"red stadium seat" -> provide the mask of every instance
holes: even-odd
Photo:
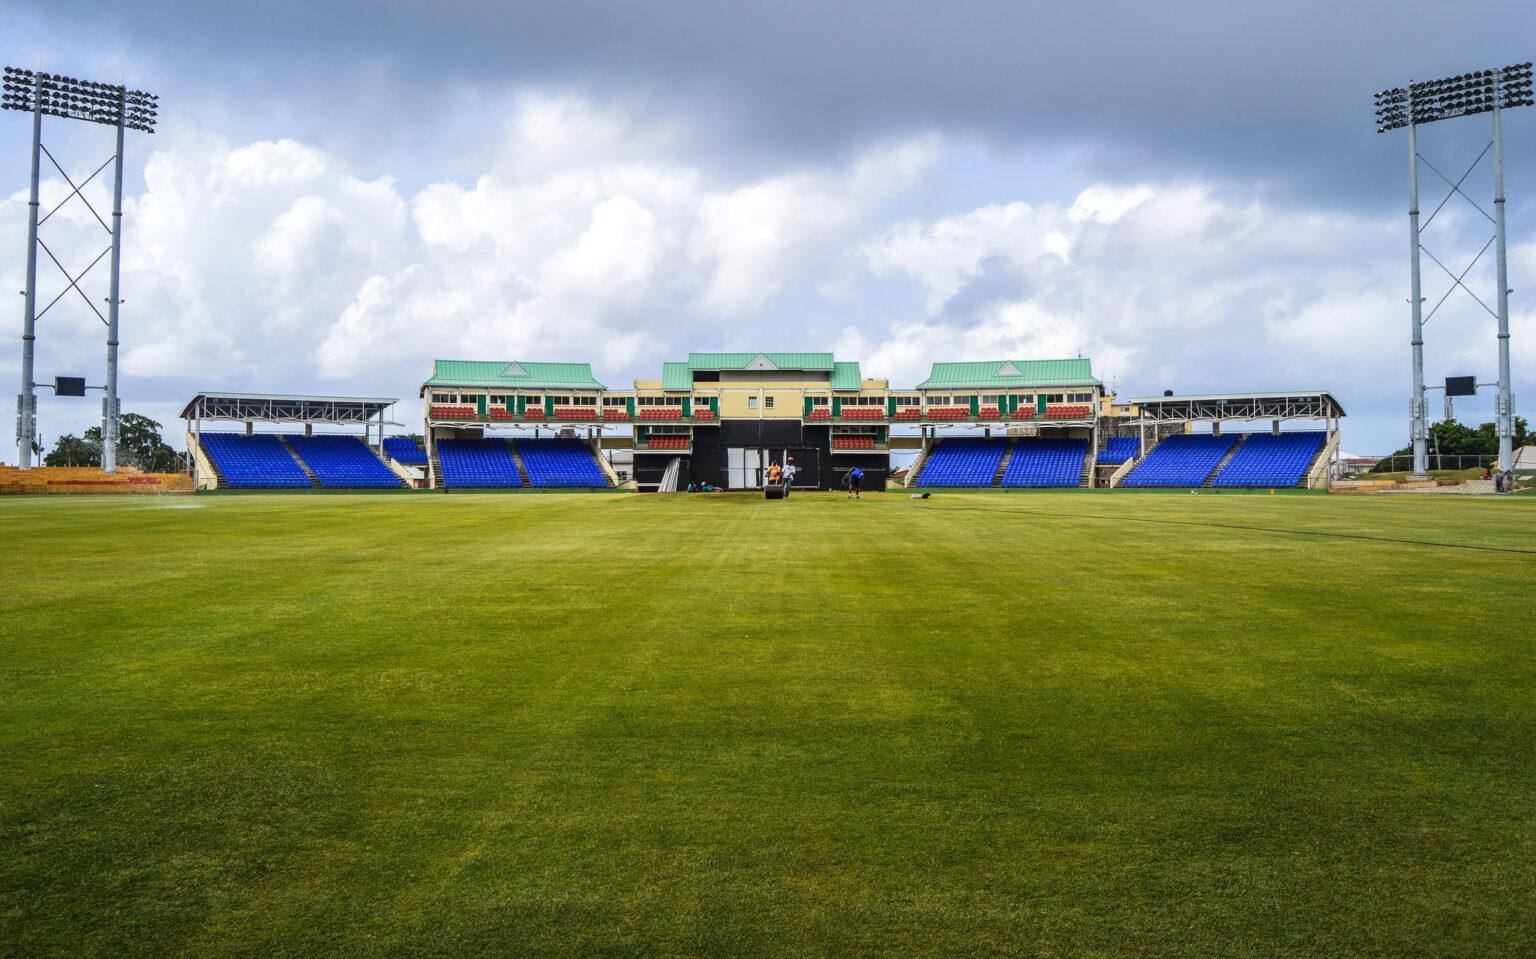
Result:
[[[631,417],[627,409],[618,407],[608,407],[603,409],[603,418],[606,421],[621,422],[629,422]]]
[[[807,420],[814,421],[825,421],[831,419],[831,414],[830,409],[824,406],[815,406],[811,410]]]

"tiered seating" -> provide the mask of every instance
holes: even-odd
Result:
[[[522,485],[515,461],[505,439],[443,439],[437,441],[437,453],[443,485],[447,488],[514,488]]]
[[[1036,414],[1035,408],[1031,406],[1022,406],[1010,414],[1009,418],[1013,420],[1027,420],[1035,418]]]
[[[555,418],[561,420],[586,422],[598,419],[596,408],[586,407],[556,407],[554,412]]]
[[[831,412],[829,408],[825,406],[817,406],[812,408],[807,419],[813,422],[827,421],[831,419]]]
[[[288,443],[304,462],[324,488],[398,488],[402,486],[402,480],[382,462],[358,437],[341,435],[291,435],[286,437]]]
[[[629,411],[623,407],[605,407],[603,411],[603,420],[611,422],[628,422],[632,420]]]
[[[1046,419],[1084,419],[1089,417],[1092,409],[1091,405],[1055,405],[1047,407],[1046,414]]]
[[[257,434],[201,433],[202,446],[220,475],[223,486],[231,488],[307,488],[312,486],[311,480],[275,434]]]
[[[670,449],[683,450],[689,448],[690,442],[688,437],[677,435],[650,436],[645,443],[645,447],[651,449]]]
[[[707,408],[695,408],[692,413],[692,419],[697,422],[713,422],[718,419],[714,411]]]
[[[1101,465],[1120,465],[1133,458],[1139,454],[1139,439],[1135,437],[1117,437],[1108,439],[1105,449],[1098,455],[1097,462]]]
[[[969,418],[970,412],[969,407],[934,407],[927,410],[926,416],[927,420],[964,420]]]
[[[871,421],[881,421],[887,417],[883,407],[873,406],[842,406],[840,415],[843,420]]]
[[[608,485],[607,477],[595,459],[591,449],[579,440],[566,438],[547,439],[519,439],[515,442],[532,486],[537,487],[604,487]]]
[[[644,406],[639,409],[639,420],[644,421],[677,421],[681,419],[681,408],[677,406]]]
[[[1007,440],[987,438],[944,439],[930,452],[915,485],[933,487],[990,487],[1007,446]]]
[[[832,448],[836,450],[873,450],[878,448],[877,437],[870,435],[833,435],[832,440]]]
[[[1021,438],[1016,441],[1014,451],[1000,481],[1000,486],[1017,488],[1076,487],[1082,484],[1084,464],[1088,449],[1088,441],[1083,439],[1066,439]]]
[[[384,444],[385,452],[390,458],[403,465],[427,465],[428,459],[426,453],[412,437],[385,437]]]
[[[511,422],[515,421],[516,417],[514,413],[504,408],[493,408],[489,410],[489,420],[499,422]]]
[[[545,409],[541,406],[529,405],[525,407],[522,417],[523,421],[545,420]]]
[[[430,408],[430,417],[435,420],[459,420],[470,421],[477,418],[477,410],[476,406],[433,404]]]
[[[1214,487],[1293,487],[1302,482],[1311,464],[1325,443],[1326,435],[1321,430],[1273,434],[1253,434],[1245,438],[1232,457],[1221,469],[1212,482]]]
[[[912,407],[898,408],[892,418],[897,421],[918,421],[922,419],[922,412],[920,408]]]
[[[1177,434],[1168,437],[1160,443],[1126,476],[1121,485],[1129,487],[1200,487],[1221,462],[1238,438],[1234,435],[1188,434]]]
[[[983,406],[979,408],[979,419],[986,420],[997,420],[1001,418],[1001,412],[999,407],[995,406]]]

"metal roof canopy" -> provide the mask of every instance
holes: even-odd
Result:
[[[1030,388],[1090,386],[1100,385],[1100,381],[1092,375],[1090,359],[1080,357],[1071,359],[1037,360],[1001,360],[933,363],[929,377],[917,385],[915,389]]]
[[[188,402],[180,417],[185,420],[228,420],[244,422],[363,424],[375,421],[400,425],[384,418],[385,411],[398,402],[398,398],[233,393],[229,392],[199,392]]]
[[[422,394],[432,387],[455,387],[548,390],[584,390],[602,392],[607,388],[594,378],[589,363],[516,361],[446,360],[436,359],[433,374],[422,386]]]
[[[1167,423],[1199,421],[1250,420],[1335,419],[1346,415],[1342,407],[1330,393],[1325,391],[1270,392],[1146,397],[1118,401],[1138,407],[1140,411],[1139,423]]]

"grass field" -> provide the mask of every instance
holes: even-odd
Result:
[[[942,495],[922,502],[891,494],[855,503],[828,497],[453,496],[45,497],[0,501],[6,558],[0,620],[0,955],[29,956],[1530,956],[1536,942],[1536,500],[1333,497]]]

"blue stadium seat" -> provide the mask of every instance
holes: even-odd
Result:
[[[270,434],[201,433],[201,445],[221,477],[222,485],[228,488],[311,488],[312,482],[277,436]]]
[[[571,487],[575,488],[606,487],[608,483],[607,477],[595,459],[590,447],[578,440],[567,438],[546,439],[517,439],[515,443],[532,486],[537,487]]]
[[[428,464],[428,458],[426,452],[414,438],[403,436],[385,438],[384,443],[385,452],[390,458],[403,465],[424,466]]]
[[[506,439],[444,439],[436,441],[442,483],[445,488],[514,488],[522,485],[511,450]]]
[[[1207,480],[1238,439],[1238,435],[1176,434],[1163,439],[1119,484],[1128,487],[1199,487]]]
[[[930,452],[916,481],[918,487],[990,487],[1007,446],[1007,440],[1000,438],[958,438],[941,440]]]
[[[342,435],[288,435],[286,440],[324,488],[399,488],[404,484],[359,437]]]
[[[1108,440],[1105,448],[1100,453],[1097,459],[1098,465],[1120,465],[1139,455],[1139,439],[1135,437],[1115,437]]]
[[[1254,434],[1246,438],[1212,482],[1213,487],[1264,488],[1293,487],[1301,483],[1314,459],[1326,441],[1326,434],[1320,430],[1274,434]]]
[[[1084,439],[1050,439],[1025,437],[1017,440],[1012,455],[1000,481],[1001,487],[1018,488],[1073,487],[1081,486],[1084,465],[1088,450],[1088,441]]]

